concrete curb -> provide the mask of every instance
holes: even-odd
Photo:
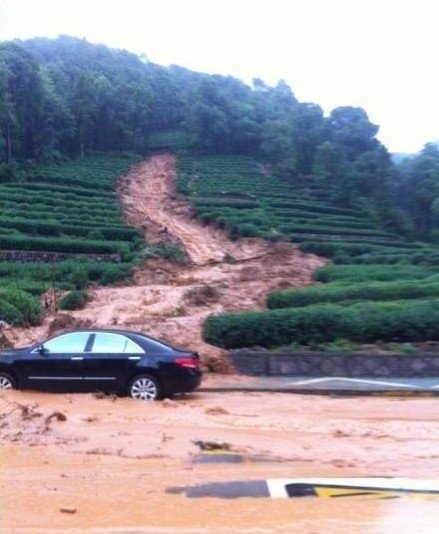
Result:
[[[198,392],[226,393],[230,392],[237,393],[260,392],[261,393],[285,393],[290,394],[313,395],[342,396],[387,396],[391,397],[395,396],[406,397],[430,397],[439,396],[439,390],[409,390],[405,389],[401,390],[396,389],[370,390],[348,389],[321,389],[285,387],[261,387],[257,386],[253,387],[225,386],[223,387],[213,386],[211,387],[204,387],[198,388]]]

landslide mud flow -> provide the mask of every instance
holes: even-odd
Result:
[[[264,309],[267,292],[275,288],[286,287],[298,287],[310,284],[312,272],[326,262],[322,258],[300,252],[295,245],[288,243],[270,243],[260,239],[248,238],[231,242],[224,231],[202,223],[195,218],[189,201],[176,193],[175,156],[165,154],[151,157],[120,178],[118,191],[127,221],[141,229],[150,243],[164,242],[175,243],[184,250],[190,260],[188,265],[182,266],[170,261],[149,260],[135,271],[134,285],[95,289],[90,292],[91,300],[85,309],[72,313],[75,319],[97,327],[116,327],[142,331],[182,347],[198,350],[205,365],[212,370],[227,371],[227,361],[222,350],[203,343],[201,337],[202,325],[208,315],[231,311]],[[42,327],[18,332],[14,342],[23,344],[43,338],[53,317],[48,316]]]

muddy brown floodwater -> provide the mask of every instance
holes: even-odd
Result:
[[[122,532],[243,532],[358,533],[437,533],[439,509],[437,500],[370,500],[355,497],[328,500],[313,498],[290,499],[248,498],[225,500],[211,498],[195,499],[166,493],[166,488],[213,482],[270,478],[376,476],[431,478],[439,476],[437,407],[434,398],[336,398],[272,393],[197,393],[179,400],[154,403],[144,403],[126,398],[97,398],[91,394],[61,395],[30,392],[6,392],[0,397],[2,533]],[[199,449],[195,443],[200,440],[226,443],[246,458],[242,464],[193,463]],[[60,509],[73,509],[76,513],[64,513]]]
[[[343,499],[187,499],[183,494],[166,494],[166,488],[204,483],[271,478],[373,476],[431,478],[439,476],[439,428],[435,398],[337,398],[268,393],[197,393],[176,401],[145,403],[122,398],[7,391],[0,398],[0,534],[41,533],[61,534],[88,533],[219,533],[388,534],[436,533],[439,522],[438,500],[366,500],[354,497]],[[184,267],[162,260],[150,260],[136,269],[133,284],[91,289],[91,301],[84,310],[72,312],[68,326],[80,324],[141,330],[181,346],[199,349],[206,369],[228,370],[226,353],[202,342],[201,327],[209,313],[263,309],[267,293],[274,288],[310,285],[312,272],[326,260],[301,252],[291,243],[268,243],[256,238],[230,242],[223,231],[198,222],[187,200],[176,195],[175,157],[161,154],[135,167],[119,181],[119,194],[127,221],[141,228],[151,243],[167,239],[182,246],[191,262]],[[199,451],[195,441],[223,442],[246,459],[240,464],[193,463]],[[45,338],[55,317],[49,314],[40,327],[6,332],[8,337],[17,347]]]

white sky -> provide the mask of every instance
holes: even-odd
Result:
[[[150,60],[163,65],[176,64],[192,69],[211,73],[230,74],[248,82],[256,76],[272,85],[282,78],[288,82],[299,100],[318,103],[328,113],[335,107],[342,105],[363,106],[371,120],[380,126],[379,138],[393,152],[416,152],[427,142],[439,139],[439,77],[438,73],[439,29],[439,1],[431,0],[123,0],[1,0],[1,40],[40,36],[55,37],[61,33],[84,38],[90,41],[145,54]]]

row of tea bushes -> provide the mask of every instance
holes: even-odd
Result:
[[[420,243],[411,243],[399,236],[383,230],[371,216],[358,208],[339,207],[330,203],[323,190],[320,195],[317,187],[303,189],[268,173],[267,168],[250,157],[238,156],[192,156],[186,155],[178,159],[178,190],[190,198],[200,219],[226,229],[232,238],[247,237],[259,237],[271,240],[285,239],[300,244],[302,250],[328,257],[339,263],[351,263],[356,257],[366,261],[365,254],[411,255],[411,249],[419,252],[432,261],[438,249],[433,248]]]
[[[383,301],[416,299],[439,296],[439,274],[423,279],[386,281],[369,281],[355,283],[339,282],[334,282],[316,286],[299,289],[281,290],[271,292],[268,297],[267,304],[269,309],[302,307],[318,303],[335,303],[343,301]]]
[[[307,345],[334,341],[340,339],[346,339],[361,343],[388,342],[417,342],[427,340],[439,340],[439,299],[422,301],[368,302],[358,303],[348,307],[335,304],[316,304],[300,308],[291,308],[258,312],[237,313],[212,316],[207,319],[204,326],[204,341],[227,349],[258,346],[269,348],[292,344]]]

